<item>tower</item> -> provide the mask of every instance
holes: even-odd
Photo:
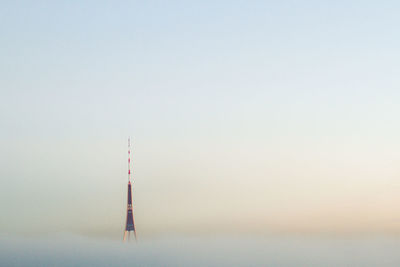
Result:
[[[133,206],[132,197],[132,187],[131,178],[130,157],[131,153],[130,148],[130,138],[128,138],[128,183],[127,204],[127,209],[126,222],[124,234],[123,239],[124,242],[128,236],[128,241],[130,236],[130,233],[132,230],[136,241],[136,234],[134,222]]]

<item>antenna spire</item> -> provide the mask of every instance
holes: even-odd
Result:
[[[128,137],[128,180],[130,183],[131,179],[131,170],[130,165],[131,167],[130,160],[130,151],[131,153],[130,146],[130,137]]]

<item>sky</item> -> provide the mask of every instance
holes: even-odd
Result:
[[[400,157],[399,92],[400,3],[396,1],[222,1],[37,1],[3,1],[0,10],[0,222],[0,233],[20,235],[41,235],[63,232],[95,236],[121,238],[125,220],[127,171],[127,137],[131,136],[133,143],[135,221],[139,235],[236,233],[261,235],[272,232],[341,233],[400,233],[400,186],[398,161]]]

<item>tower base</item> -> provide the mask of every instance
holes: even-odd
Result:
[[[130,240],[130,233],[133,232],[133,233],[135,240],[136,241],[137,241],[136,232],[136,231],[124,231],[123,241]]]

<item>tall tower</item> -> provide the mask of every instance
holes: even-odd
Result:
[[[131,172],[130,165],[131,167],[130,158],[131,154],[130,147],[130,138],[128,138],[128,184],[127,205],[127,212],[125,229],[123,239],[123,241],[125,241],[127,236],[129,241],[130,233],[132,230],[134,235],[136,241],[136,234],[134,222],[133,208],[132,197],[132,189],[131,176]]]

